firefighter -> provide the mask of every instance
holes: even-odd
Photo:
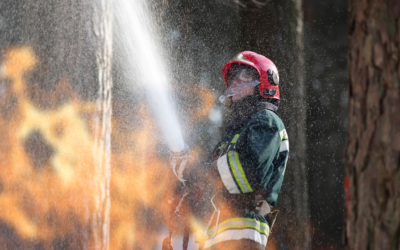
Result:
[[[229,106],[231,110],[230,114],[226,122],[225,135],[215,148],[210,157],[208,171],[207,176],[213,176],[212,182],[215,187],[212,202],[215,210],[208,227],[203,235],[199,235],[203,240],[198,241],[200,248],[210,250],[225,249],[265,249],[274,220],[274,215],[271,211],[276,204],[283,180],[289,153],[288,136],[283,123],[276,113],[280,103],[279,80],[278,70],[272,61],[265,57],[254,52],[246,51],[238,54],[224,66],[222,71],[227,89],[224,94],[220,97],[220,101]]]
[[[174,156],[171,165],[177,177],[182,181],[188,180],[189,184],[185,184],[189,190],[183,197],[198,197],[194,195],[185,195],[190,192],[195,193],[199,192],[198,186],[207,186],[199,190],[209,190],[203,195],[212,205],[213,210],[208,217],[205,229],[200,231],[196,236],[196,249],[213,250],[248,250],[265,249],[277,213],[271,212],[277,202],[279,192],[281,188],[289,153],[288,137],[283,123],[276,113],[280,103],[279,80],[278,70],[272,61],[265,57],[254,52],[244,51],[237,55],[223,67],[222,71],[227,89],[219,100],[230,108],[230,114],[225,122],[225,135],[212,152],[207,162],[200,168],[195,168],[197,172],[184,177],[186,158],[179,155]],[[173,249],[170,245],[171,231],[170,237],[165,240],[163,249]],[[194,213],[202,208],[194,201],[188,203],[197,204],[191,208]],[[183,245],[186,250],[187,237]]]

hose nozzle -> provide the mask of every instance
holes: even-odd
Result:
[[[170,152],[170,162],[173,172],[178,179],[183,183],[187,180],[183,179],[183,177],[184,171],[186,167],[188,160],[190,151],[187,145],[186,144],[184,148],[182,151],[178,152]]]
[[[223,104],[229,107],[231,105],[231,101],[230,98],[225,96],[226,95],[222,95],[219,97],[219,101]]]

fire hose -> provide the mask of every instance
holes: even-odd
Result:
[[[172,217],[169,223],[169,236],[164,239],[162,246],[162,250],[173,250],[172,243],[172,235],[175,230],[176,232],[176,222],[179,221],[180,217],[184,217],[183,211],[183,205],[187,196],[189,195],[190,191],[186,185],[186,181],[183,177],[184,169],[185,171],[188,161],[189,155],[189,151],[187,145],[184,150],[180,152],[171,152],[170,157],[170,162],[173,173],[177,177],[180,182],[180,187],[181,191],[177,199],[172,198],[168,201],[171,205],[171,215]],[[184,228],[184,233],[182,249],[187,250],[189,239],[190,231],[190,227],[188,223],[185,223]]]
[[[173,250],[172,243],[172,234],[176,231],[178,222],[183,219],[184,225],[182,249],[187,250],[190,233],[190,224],[186,216],[185,205],[186,207],[188,202],[187,199],[191,193],[196,193],[196,189],[190,179],[188,181],[184,179],[184,173],[188,163],[189,151],[187,146],[184,151],[177,153],[171,153],[170,160],[172,170],[180,182],[178,186],[179,194],[173,193],[174,198],[169,201],[171,205],[171,212],[172,218],[169,222],[169,236],[163,240],[162,250]],[[279,211],[277,210],[271,211],[268,202],[261,196],[255,194],[252,201],[254,208],[254,212],[263,216],[267,221],[271,231]],[[205,196],[212,198],[210,200],[214,210],[206,228],[204,234],[209,236],[210,238],[214,237],[217,231],[220,215],[220,211],[213,199],[221,193],[217,191],[214,191]],[[215,220],[214,235],[208,235],[208,230]],[[170,188],[174,192],[176,188]]]

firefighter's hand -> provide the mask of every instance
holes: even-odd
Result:
[[[185,144],[185,149],[180,152],[176,153],[171,151],[170,156],[170,162],[172,170],[176,177],[183,183],[185,183],[184,175],[188,164],[189,153],[190,153],[189,149]]]
[[[172,238],[168,237],[164,239],[162,246],[162,250],[173,250],[173,248],[171,243],[171,239]]]

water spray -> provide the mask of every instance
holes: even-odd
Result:
[[[126,64],[125,66],[129,79],[135,80],[142,89],[144,89],[153,114],[165,139],[168,146],[172,152],[179,152],[183,151],[185,146],[179,123],[171,96],[170,85],[170,79],[164,58],[162,48],[155,31],[149,9],[145,0],[115,0],[116,36],[121,44],[125,59]]]
[[[185,145],[171,96],[170,87],[170,79],[163,56],[163,52],[153,26],[154,22],[151,17],[146,0],[117,0],[114,7],[116,20],[116,34],[117,40],[121,43],[125,65],[123,65],[128,75],[129,79],[136,80],[141,89],[145,90],[146,95],[152,111],[169,148],[171,152],[170,158],[170,162],[173,172],[185,186],[184,173],[188,160],[189,150]],[[180,206],[187,195],[188,195],[188,190],[180,197],[172,216],[180,216]],[[171,242],[172,233],[175,227],[170,227],[170,234],[164,243],[163,249],[172,249]],[[185,233],[186,237],[188,241],[188,234]]]

